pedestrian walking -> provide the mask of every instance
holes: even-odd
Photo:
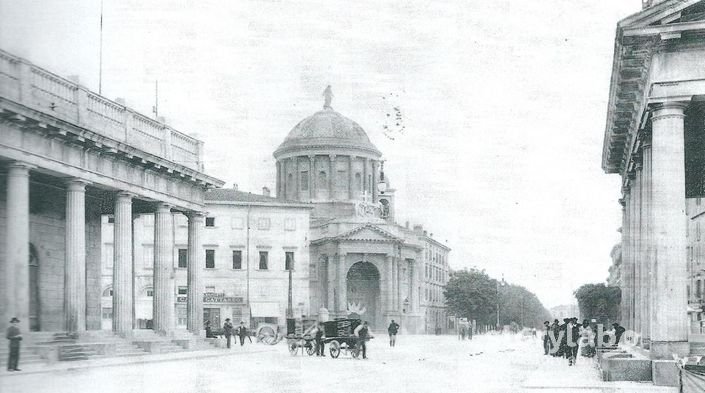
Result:
[[[459,328],[459,339],[461,340],[465,340],[466,330],[464,325],[460,325]]]
[[[584,357],[592,357],[593,353],[593,332],[588,319],[585,319],[580,327],[580,355]]]
[[[226,318],[223,328],[223,331],[227,341],[227,348],[230,349],[231,347],[231,336],[233,335],[233,331],[234,327],[230,321],[230,319]]]
[[[321,356],[325,357],[324,345],[325,345],[323,338],[324,334],[324,330],[323,325],[319,322],[317,325],[316,329],[315,334],[316,356]]]
[[[580,337],[580,329],[577,323],[577,318],[571,318],[567,321],[565,330],[566,334],[565,356],[569,361],[569,366],[574,366],[577,355]]]
[[[248,337],[248,331],[246,327],[245,326],[244,321],[241,321],[240,325],[238,327],[236,332],[239,338],[239,339],[241,346],[244,346],[244,343],[245,337]]]
[[[394,347],[396,342],[396,337],[399,329],[399,325],[393,320],[391,320],[391,322],[388,327],[388,332],[390,340],[389,342],[390,346],[390,347]]]
[[[8,328],[6,333],[6,337],[9,341],[9,357],[7,367],[7,371],[21,371],[18,367],[19,362],[20,350],[20,343],[22,340],[21,330],[20,332],[19,325],[20,321],[15,317],[13,317],[10,322],[10,326]]]
[[[616,340],[614,346],[618,345],[620,341],[622,336],[626,330],[626,329],[617,323],[613,323],[614,332]]]
[[[565,337],[561,335],[563,328],[558,319],[555,319],[552,325],[553,336],[551,340],[551,353],[554,357],[558,357],[563,355],[562,348],[562,342]]]
[[[543,341],[544,355],[549,355],[551,348],[551,340],[550,336],[551,328],[549,320],[544,322],[543,335]]]
[[[366,341],[373,336],[369,332],[368,324],[366,320],[364,322],[355,328],[354,333],[357,337],[357,341],[358,349],[362,354],[362,359],[367,359],[366,352]]]
[[[208,320],[204,322],[204,328],[206,333],[206,337],[209,338],[213,338],[211,324],[209,320]]]

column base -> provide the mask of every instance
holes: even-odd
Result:
[[[690,352],[690,346],[688,341],[650,341],[650,353],[651,359],[658,360],[658,359],[669,360],[673,360],[674,353],[680,357],[688,356]]]

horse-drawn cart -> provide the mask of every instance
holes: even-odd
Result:
[[[316,320],[305,320],[287,319],[287,346],[291,355],[295,357],[300,347],[302,350],[302,355],[304,351],[311,357],[315,352],[315,339],[312,334],[312,332],[316,326]]]
[[[332,358],[338,358],[341,352],[347,353],[349,352],[353,358],[357,358],[359,356],[358,339],[354,333],[355,329],[360,325],[361,321],[358,319],[336,319],[336,320],[323,323],[324,327],[325,337],[324,343],[329,346],[329,352]]]

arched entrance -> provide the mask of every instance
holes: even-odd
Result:
[[[29,284],[30,288],[29,311],[29,327],[31,331],[40,331],[40,321],[39,317],[40,313],[40,303],[39,280],[39,255],[35,246],[31,242],[29,245]]]
[[[347,295],[348,309],[351,318],[359,318],[367,321],[373,329],[378,327],[377,322],[382,317],[378,314],[381,312],[380,279],[380,275],[375,265],[369,262],[356,262],[349,270],[347,274]]]

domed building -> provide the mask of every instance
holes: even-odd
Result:
[[[304,119],[295,126],[274,153],[277,167],[277,195],[279,199],[313,203],[314,207],[310,227],[310,313],[322,320],[340,317],[358,317],[369,322],[374,329],[383,329],[393,319],[399,323],[403,331],[415,333],[422,330],[421,290],[424,248],[418,234],[394,223],[394,191],[383,171],[382,155],[359,124],[337,112],[331,106],[332,94],[329,86],[324,94],[326,100],[323,109]]]

